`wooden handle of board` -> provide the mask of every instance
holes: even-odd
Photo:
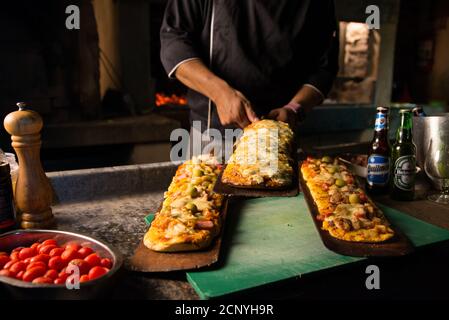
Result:
[[[16,152],[19,162],[19,170],[15,194],[15,200],[16,206],[20,214],[21,227],[25,229],[44,228],[48,228],[54,225],[54,219],[51,208],[52,198],[52,190],[48,179],[43,170],[40,158],[41,137],[40,132],[43,126],[43,122],[41,117],[37,112],[27,109],[24,103],[18,103],[19,110],[8,114],[4,121],[4,126],[7,132],[11,135],[12,141],[12,146]]]

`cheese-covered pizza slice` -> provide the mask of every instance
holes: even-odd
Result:
[[[329,157],[324,157],[319,159],[310,157],[301,164],[301,172],[319,212],[317,219],[323,222],[322,228],[327,231],[334,237],[342,240],[358,242],[382,242],[394,236],[394,232],[382,212],[368,197],[362,188],[358,186],[353,175],[344,164],[340,163],[337,159],[333,159]]]
[[[224,171],[221,182],[235,186],[262,188],[281,188],[286,187],[292,184],[293,172],[293,161],[291,157],[293,142],[293,133],[287,124],[283,122],[266,119],[253,123],[245,128],[242,136],[236,146],[234,153],[230,158]]]
[[[357,242],[382,242],[392,237],[394,233],[390,227],[388,222],[380,210],[370,202],[362,204],[338,204],[334,212],[326,217],[323,222],[323,229],[328,231],[333,237],[343,240]]]
[[[150,249],[163,252],[188,251],[202,249],[208,247],[221,230],[221,208],[223,200],[223,196],[212,191],[221,167],[214,158],[202,156],[186,162],[179,167],[165,195],[161,210],[157,214],[144,238],[144,245]]]

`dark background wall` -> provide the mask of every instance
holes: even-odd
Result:
[[[169,138],[172,129],[188,123],[188,108],[154,108],[154,94],[159,91],[182,93],[185,88],[178,82],[168,80],[159,60],[159,30],[166,0],[40,0],[19,0],[3,3],[0,12],[0,118],[16,109],[15,102],[25,100],[44,117],[42,157],[47,168],[52,170],[168,160]],[[318,145],[365,141],[370,139],[375,105],[393,102],[410,102],[439,105],[442,109],[449,104],[449,2],[444,0],[390,0],[365,1],[355,0],[336,0],[337,18],[342,21],[364,22],[367,16],[365,9],[368,4],[377,4],[381,10],[380,48],[376,86],[373,95],[373,103],[365,105],[349,104],[317,108],[302,128],[301,137],[307,145]],[[65,28],[65,7],[70,4],[77,4],[81,10],[81,30],[70,31]],[[0,125],[0,148],[10,151],[10,138]],[[159,145],[158,149],[150,149],[149,145]],[[136,147],[140,150],[136,157]]]

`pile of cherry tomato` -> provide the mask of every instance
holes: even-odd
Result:
[[[100,277],[106,274],[112,268],[112,261],[107,258],[102,258],[89,247],[71,243],[59,247],[55,239],[49,239],[42,242],[37,242],[28,247],[20,247],[16,248],[9,254],[0,251],[0,275],[15,278],[26,282],[52,284],[64,284],[71,273],[66,272],[66,267],[71,264],[77,266],[80,272],[80,283],[86,282]]]

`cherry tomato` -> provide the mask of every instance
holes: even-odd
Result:
[[[88,262],[82,259],[74,259],[69,262],[69,265],[74,265],[78,267],[80,272],[80,275],[83,275],[88,273],[90,269],[90,266]]]
[[[45,263],[49,263],[48,262],[50,258],[51,257],[47,254],[41,254],[34,256],[31,260],[30,262],[36,262],[41,261]]]
[[[43,245],[39,250],[39,254],[49,254],[52,249],[57,248],[57,246],[52,244],[48,244],[50,245]]]
[[[82,248],[78,250],[79,258],[83,259],[87,257],[89,255],[93,253],[93,250],[91,248],[87,247],[82,247]]]
[[[9,256],[5,255],[0,255],[0,269],[2,269],[6,263],[8,263],[10,260]]]
[[[56,280],[54,279],[58,278],[58,274],[57,270],[53,269],[50,269],[49,271],[48,269],[44,276],[45,277],[49,278],[53,280]]]
[[[5,255],[9,255],[5,252],[0,251],[0,256]]]
[[[18,261],[16,260],[10,260],[10,261],[6,263],[3,267],[3,269],[10,269],[11,266],[16,262]]]
[[[49,245],[53,245],[57,246],[57,243],[55,239],[48,239],[42,242],[43,247],[44,246]]]
[[[39,278],[35,278],[32,282],[32,283],[41,284],[53,284],[53,280],[49,278],[45,277],[37,277]]]
[[[18,247],[14,249],[11,251],[11,253],[18,252],[25,248],[26,247]]]
[[[23,281],[30,282],[37,278],[42,276],[46,273],[46,269],[41,266],[36,266],[26,271],[23,276]]]
[[[77,251],[82,248],[81,247],[79,244],[74,243],[70,243],[66,245],[65,244],[65,248],[66,250],[71,249]]]
[[[60,270],[65,267],[67,263],[59,256],[55,256],[49,259],[48,266],[51,270],[52,269]]]
[[[59,272],[58,277],[59,278],[64,279],[64,281],[66,280],[69,275],[66,271],[66,269],[64,268]]]
[[[19,258],[20,260],[24,260],[28,258],[30,258],[36,255],[36,250],[33,248],[23,248],[19,253]]]
[[[80,283],[84,283],[85,282],[90,281],[89,277],[86,273],[84,276],[83,274],[80,278]]]
[[[28,265],[31,261],[32,257],[30,257],[23,260],[23,262],[24,262]]]
[[[19,253],[17,250],[16,252],[12,252],[10,256],[11,260],[15,260],[16,261],[20,260],[19,257]]]
[[[88,262],[91,267],[100,266],[101,264],[101,258],[95,253],[91,253],[93,254],[88,255],[84,260]]]
[[[50,252],[50,254],[49,252],[50,257],[59,256],[64,252],[64,248],[60,248],[58,246],[57,248],[53,248]]]
[[[21,270],[23,271],[18,272],[15,277],[16,279],[21,280],[22,280],[23,276],[25,272],[26,271]]]
[[[37,247],[41,244],[38,242],[34,243],[29,247],[35,249],[37,252]]]
[[[67,262],[67,263],[74,259],[78,258],[78,254],[77,250],[72,249],[68,248],[70,249],[66,249],[61,255],[62,260]]]
[[[108,258],[104,258],[102,259],[101,260],[101,266],[109,269],[112,267],[112,261]]]
[[[43,267],[43,268],[47,269],[47,264],[42,261],[39,261],[35,262],[31,262],[26,268],[26,270],[28,270],[34,267],[39,266]]]
[[[106,274],[109,270],[109,269],[103,267],[97,266],[91,269],[88,274],[89,275],[89,279],[92,280],[100,277]]]
[[[9,269],[9,270],[17,274],[17,273],[26,269],[26,264],[22,261],[16,261]]]
[[[65,279],[61,278],[56,278],[58,279],[55,279],[53,283],[56,284],[65,284],[66,278]]]
[[[5,269],[1,270],[0,271],[0,276],[13,277],[15,277],[15,274],[9,270]]]

